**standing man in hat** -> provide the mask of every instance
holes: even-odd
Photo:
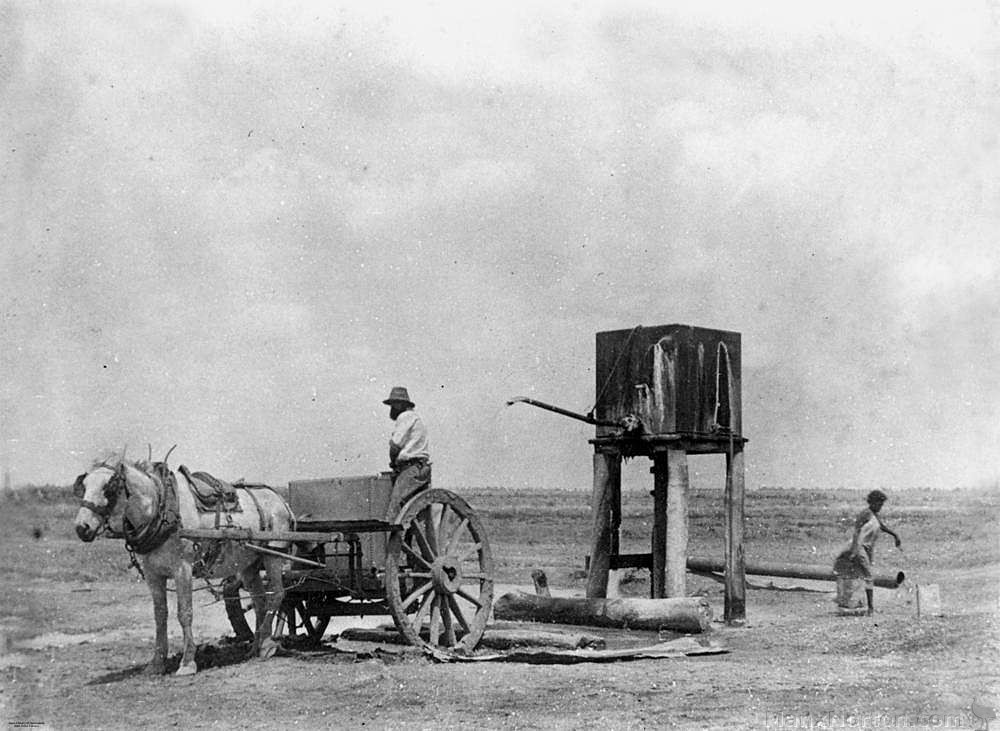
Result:
[[[431,464],[429,460],[428,439],[427,430],[423,422],[414,410],[415,404],[411,401],[406,388],[397,386],[392,388],[390,396],[382,402],[390,407],[390,418],[395,422],[389,445],[389,461],[393,474],[393,489],[389,506],[390,520],[394,519],[399,510],[411,497],[431,486]]]
[[[874,589],[873,576],[874,546],[881,531],[893,536],[897,549],[902,545],[898,535],[882,521],[878,514],[888,498],[881,490],[873,490],[867,495],[868,508],[860,512],[855,521],[854,532],[850,552],[850,556],[864,581],[867,601],[867,613],[870,617],[874,613],[873,600]]]

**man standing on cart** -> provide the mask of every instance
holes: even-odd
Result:
[[[411,401],[406,387],[392,387],[389,397],[382,402],[390,407],[390,417],[394,422],[394,427],[389,444],[389,463],[393,473],[393,489],[389,504],[389,520],[394,520],[400,508],[413,496],[429,488],[431,484],[431,466],[429,455],[427,430],[421,418],[414,410],[415,404]]]

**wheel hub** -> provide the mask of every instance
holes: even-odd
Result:
[[[432,579],[436,591],[440,593],[446,593],[453,594],[458,591],[462,583],[461,563],[450,557],[446,556],[438,558],[434,561],[431,567]]]

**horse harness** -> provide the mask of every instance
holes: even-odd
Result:
[[[165,462],[156,462],[147,474],[156,486],[156,502],[151,518],[134,504],[127,505],[124,510],[121,535],[107,527],[107,519],[116,506],[119,496],[124,494],[126,501],[130,496],[124,465],[113,468],[114,473],[102,489],[106,504],[102,507],[84,498],[84,475],[79,476],[74,485],[74,495],[80,499],[80,504],[102,518],[105,529],[111,536],[123,538],[133,564],[142,576],[142,570],[135,558],[136,554],[145,555],[159,547],[180,528],[180,517],[176,478]],[[212,546],[202,551],[195,565],[195,575],[209,572],[221,553],[221,542],[212,541]],[[252,490],[257,489],[268,489],[275,492],[271,486],[240,483],[230,486],[235,498],[236,488],[243,488],[253,502],[258,514],[262,531],[271,529],[270,521],[265,521],[265,513]],[[220,527],[220,514],[225,511],[227,522],[232,522],[231,507],[220,498],[214,506],[216,528]],[[182,466],[181,471],[192,485],[191,474]],[[192,473],[203,480],[207,473]]]
[[[175,477],[165,463],[154,463],[152,471],[148,475],[157,486],[156,499],[152,517],[147,517],[128,504],[124,511],[121,535],[107,527],[106,531],[114,537],[123,537],[130,554],[147,554],[159,547],[180,527],[180,516]],[[123,465],[119,465],[102,489],[106,504],[102,507],[84,498],[83,474],[78,477],[74,485],[74,495],[80,498],[80,506],[86,508],[106,521],[116,506],[121,494],[128,501],[131,497]]]
[[[130,509],[126,507],[123,519],[123,529],[127,548],[141,555],[149,553],[163,544],[180,526],[180,514],[177,493],[176,478],[164,462],[153,463],[153,469],[149,475],[157,485],[156,495],[159,503],[154,510],[152,518],[134,514],[130,516]],[[127,483],[124,488],[127,496]]]

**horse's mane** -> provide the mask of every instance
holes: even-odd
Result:
[[[88,472],[103,467],[115,471],[123,464],[130,466],[140,471],[148,473],[153,465],[147,460],[135,460],[123,459],[120,454],[103,457],[98,457],[93,460]]]

